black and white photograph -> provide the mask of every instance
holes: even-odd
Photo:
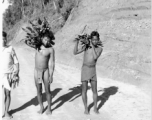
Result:
[[[151,63],[151,0],[1,0],[1,18],[2,20],[0,64],[1,72],[2,94],[1,119],[4,120],[151,120]]]

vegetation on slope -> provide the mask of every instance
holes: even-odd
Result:
[[[77,2],[76,0],[9,0],[10,3],[12,3],[12,5],[10,5],[6,11],[3,16],[3,30],[7,31],[9,34],[9,40],[12,40],[20,25],[29,20],[32,20],[43,17],[46,17],[51,25],[53,32],[55,32],[61,28],[64,24],[68,18],[72,9],[76,6]]]

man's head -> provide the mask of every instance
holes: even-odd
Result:
[[[7,33],[3,31],[2,36],[3,34],[3,47],[7,45]]]
[[[43,36],[42,39],[42,44],[46,47],[51,47],[51,46],[50,43],[51,45],[50,41],[51,41],[49,37],[47,36]]]
[[[42,36],[41,40],[42,38],[42,44],[46,47],[52,47],[50,46],[54,45],[54,43],[55,42],[51,41],[55,39],[53,33],[47,32]]]
[[[93,31],[90,36],[91,40],[94,46],[95,45],[96,46],[100,39],[100,36],[98,32],[97,31]]]

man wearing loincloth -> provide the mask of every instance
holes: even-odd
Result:
[[[44,34],[41,39],[42,41],[42,45],[36,49],[35,60],[35,67],[34,74],[35,82],[37,90],[37,95],[38,101],[40,105],[40,110],[37,112],[41,114],[44,112],[44,108],[42,98],[42,82],[44,83],[46,95],[47,100],[48,104],[48,107],[46,113],[47,115],[51,114],[51,104],[52,100],[51,96],[50,85],[53,81],[53,75],[55,63],[54,64],[55,60],[55,55],[53,47],[50,47],[50,43],[51,39],[49,33],[44,33]]]
[[[51,115],[51,107],[52,99],[51,95],[50,86],[53,81],[53,76],[55,64],[55,54],[54,49],[52,46],[52,45],[56,44],[52,41],[56,39],[55,38],[52,31],[51,32],[51,27],[50,27],[48,22],[45,17],[42,21],[39,17],[37,22],[36,20],[36,24],[35,24],[31,21],[29,21],[29,26],[25,28],[22,28],[27,34],[26,38],[24,40],[25,43],[36,50],[35,55],[35,64],[34,75],[35,83],[37,91],[37,95],[38,101],[40,105],[40,109],[37,113],[42,114],[44,111],[44,109],[42,97],[42,83],[44,83],[45,91],[48,104],[46,112],[47,115]]]
[[[7,33],[3,31],[2,35],[3,37],[3,43],[1,53],[2,57],[1,58],[1,66],[2,70],[1,75],[2,86],[4,89],[5,100],[4,102],[5,108],[4,117],[7,117],[12,118],[12,116],[9,112],[9,109],[11,101],[11,88],[17,84],[19,79],[19,64],[14,48],[11,46],[7,45]]]
[[[97,96],[98,98],[97,89],[97,81],[96,68],[96,64],[97,60],[101,54],[103,49],[97,45],[98,41],[100,40],[99,33],[97,31],[93,31],[90,36],[90,40],[88,40],[89,42],[89,46],[87,45],[83,45],[79,50],[78,47],[79,41],[81,41],[81,39],[76,39],[76,44],[74,49],[74,53],[75,55],[83,52],[84,51],[83,63],[81,71],[81,75],[82,89],[82,99],[84,104],[85,110],[84,114],[89,114],[88,108],[87,105],[87,96],[88,82],[92,83],[91,84],[92,92],[93,92],[94,108],[94,112],[98,114],[99,113],[97,109]]]

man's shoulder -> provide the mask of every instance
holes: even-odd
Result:
[[[47,49],[52,53],[53,51],[54,53],[54,49],[55,48],[51,47]]]
[[[103,48],[99,46],[99,47],[96,48],[101,51],[103,50]]]
[[[50,47],[49,50],[54,50],[54,48],[52,47]]]

